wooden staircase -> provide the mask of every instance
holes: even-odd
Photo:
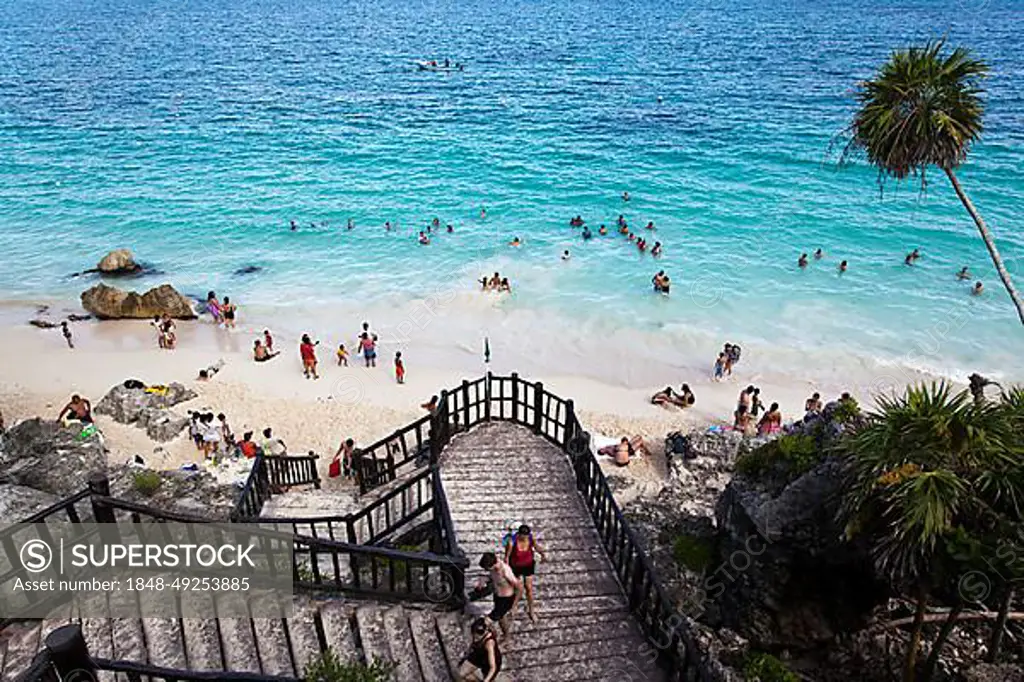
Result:
[[[441,456],[441,478],[448,497],[458,543],[470,560],[467,588],[486,576],[477,565],[482,552],[493,551],[501,557],[500,541],[508,528],[527,523],[548,554],[548,561],[539,563],[534,581],[538,621],[532,624],[525,614],[525,602],[521,602],[510,639],[500,647],[505,655],[503,679],[521,682],[587,680],[632,681],[665,679],[653,662],[653,655],[630,613],[623,591],[602,547],[592,519],[576,490],[573,471],[564,452],[522,427],[496,421],[454,437]],[[473,606],[477,611],[490,611],[490,598]]]

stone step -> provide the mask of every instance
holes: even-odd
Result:
[[[635,623],[627,613],[617,620],[594,623],[583,617],[576,618],[575,622],[561,628],[536,628],[526,617],[518,618],[514,635],[503,645],[503,651],[510,653],[517,652],[527,655],[538,647],[551,647],[560,648],[578,644],[622,638],[640,634]],[[559,620],[565,621],[570,620],[563,618]]]
[[[585,513],[581,505],[577,501],[546,504],[534,504],[529,501],[508,500],[474,504],[470,506],[463,507],[453,506],[451,514],[457,530],[463,521],[487,521],[503,523],[513,520],[526,523],[532,526],[542,527],[556,524],[558,520]]]
[[[361,606],[355,609],[355,617],[358,636],[362,648],[364,661],[369,664],[378,659],[388,662],[394,661],[389,645],[388,638],[384,628],[383,612],[377,605]]]
[[[480,534],[486,534],[499,539],[507,532],[509,525],[519,526],[521,521],[517,519],[482,519],[471,521],[464,521],[460,523],[457,530],[460,536],[465,535],[469,537]],[[549,528],[538,528],[538,537],[542,542],[557,530],[574,533],[584,531],[596,533],[594,526],[588,515],[586,518],[576,517],[562,520],[562,522]]]
[[[324,647],[331,647],[340,660],[346,663],[356,663],[362,658],[358,649],[349,614],[346,609],[344,602],[332,600],[321,606],[319,611]]]
[[[307,665],[314,659],[321,648],[316,625],[317,617],[316,608],[309,604],[297,605],[291,617],[287,620],[288,630],[288,637],[291,649],[291,655],[296,672],[296,676],[302,677]]]
[[[278,618],[254,618],[252,622],[256,645],[256,650],[259,656],[262,672],[267,675],[290,676],[296,674],[293,665],[291,652],[283,620]]]
[[[91,655],[97,658],[113,659],[113,646],[111,628],[111,620],[106,618],[82,618],[80,622],[84,636],[88,644]],[[107,672],[100,672],[99,682],[110,682],[114,681],[114,674]]]
[[[252,624],[249,619],[237,618],[220,618],[219,620],[225,665],[227,670],[244,672],[261,673]]]
[[[188,665],[179,620],[174,618],[158,618],[152,617],[141,619],[142,628],[146,643],[149,662],[153,665],[174,669],[187,669]]]
[[[142,623],[139,619],[113,618],[111,622],[111,633],[113,645],[113,659],[148,664],[149,662],[145,642]]]
[[[513,631],[511,638],[503,644],[503,652],[507,652],[506,657],[507,665],[503,668],[513,675],[514,679],[533,680],[543,679],[547,680],[562,679],[568,681],[609,673],[608,664],[616,665],[616,669],[621,669],[627,660],[638,654],[638,642],[632,637],[621,639],[603,638],[595,640],[570,644],[546,646],[537,641],[525,649],[510,649],[519,646],[516,642],[517,634]],[[575,662],[576,677],[563,678],[549,677],[552,666]]]
[[[422,682],[423,678],[420,672],[419,663],[409,624],[409,613],[401,607],[393,607],[383,611],[383,629],[392,659],[398,665],[393,674],[395,682]]]
[[[187,657],[189,669],[199,671],[219,671],[224,669],[218,622],[212,618],[182,618],[181,623],[181,631],[182,645]],[[183,613],[190,614],[206,613],[211,615],[215,613],[215,605],[211,594],[195,591],[182,592],[181,603]],[[86,638],[92,648],[92,642],[87,633]]]
[[[444,654],[434,615],[417,610],[409,610],[408,615],[408,622],[423,682],[450,682],[451,677]]]
[[[436,616],[435,621],[443,653],[452,679],[458,680],[458,667],[469,646],[469,619],[458,613],[444,613]]]
[[[36,654],[41,643],[40,634],[41,627],[39,621],[34,623],[16,624],[7,627],[11,631],[8,635],[6,653],[3,672],[0,678],[3,682],[9,682],[15,679],[29,666]]]

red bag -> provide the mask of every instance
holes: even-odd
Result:
[[[329,466],[328,476],[331,478],[335,478],[341,476],[341,464],[340,460],[336,456],[332,461]]]

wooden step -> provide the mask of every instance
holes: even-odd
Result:
[[[469,638],[468,620],[458,613],[444,613],[436,616],[435,623],[442,649],[449,668],[451,678],[455,680],[459,679],[458,672],[459,665],[469,646]]]
[[[142,628],[147,647],[147,654],[149,661],[152,665],[174,669],[187,669],[188,666],[180,623],[182,622],[175,618],[160,618],[152,617],[141,619]]]
[[[256,650],[259,655],[260,663],[263,673],[268,675],[291,676],[295,675],[290,647],[285,629],[284,622],[278,618],[254,618],[252,621],[256,644]]]

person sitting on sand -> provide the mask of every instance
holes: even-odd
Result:
[[[621,467],[627,466],[630,462],[631,457],[646,453],[646,446],[641,435],[636,435],[632,440],[623,435],[618,444],[606,446],[598,451],[598,454],[614,458],[615,464]]]
[[[757,426],[757,435],[762,436],[778,433],[781,429],[782,418],[778,403],[772,403],[768,411],[762,417]]]
[[[805,412],[809,414],[819,414],[823,409],[823,404],[819,393],[815,392],[812,396],[805,401]]]
[[[653,394],[650,399],[650,402],[655,405],[665,406],[673,403],[674,395],[672,388],[669,386],[664,389]]]
[[[217,363],[199,371],[197,380],[203,381],[207,381],[217,374],[223,367],[225,363],[223,359],[219,359]]]
[[[264,362],[277,356],[280,352],[270,352],[267,346],[261,343],[259,339],[254,340],[254,350],[253,348],[254,360],[257,362]]]
[[[517,247],[521,246],[521,242],[518,236],[515,236],[509,243],[509,245],[513,247]]]
[[[972,289],[972,295],[978,296],[983,293],[983,284],[981,281],[977,281]]]
[[[502,278],[499,289],[500,292],[511,293],[511,288],[510,283],[507,277],[506,278]]]
[[[692,406],[695,402],[695,396],[688,384],[684,383],[681,387],[680,392],[676,394],[674,401],[679,407],[686,408]]]
[[[806,253],[802,253],[798,260],[798,267],[802,268],[806,268],[808,264],[808,257]]]
[[[74,394],[58,415],[57,421],[66,426],[72,423],[90,424],[94,422],[91,414],[91,404],[89,400],[81,397],[77,394]]]

